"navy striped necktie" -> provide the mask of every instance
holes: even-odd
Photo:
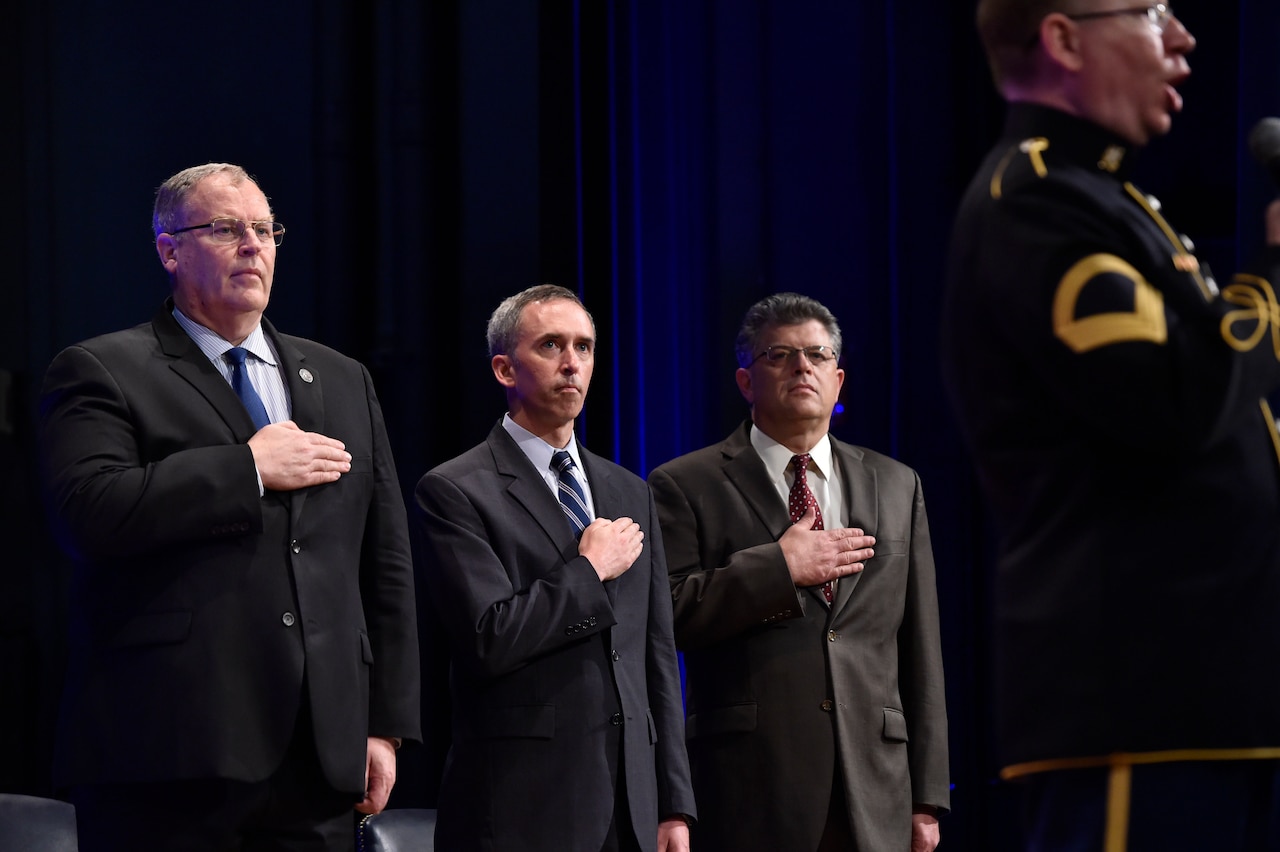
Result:
[[[553,454],[551,466],[558,476],[558,486],[557,491],[560,503],[575,533],[579,535],[593,519],[582,486],[574,472],[576,466],[570,453],[561,449]]]
[[[224,354],[231,364],[232,370],[231,383],[232,387],[241,400],[253,421],[255,428],[260,429],[271,422],[262,400],[247,374],[246,363],[247,350],[242,347],[233,347]]]

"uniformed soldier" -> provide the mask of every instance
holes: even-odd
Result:
[[[1001,533],[995,608],[997,720],[1004,778],[1026,780],[1029,850],[1280,849],[1280,679],[1272,675],[1280,650],[1280,436],[1264,396],[1280,385],[1280,309],[1272,283],[1280,272],[1280,202],[1268,209],[1266,262],[1259,275],[1238,275],[1220,288],[1151,198],[1126,180],[1134,151],[1170,129],[1195,40],[1167,5],[1128,5],[1122,0],[980,0],[976,17],[997,85],[1009,105],[1006,129],[965,194],[953,235],[943,337],[943,370]]]

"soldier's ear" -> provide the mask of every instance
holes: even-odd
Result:
[[[1081,48],[1080,29],[1076,22],[1063,13],[1055,12],[1045,16],[1040,25],[1040,44],[1042,50],[1050,61],[1068,71],[1077,72],[1083,68],[1084,60]]]

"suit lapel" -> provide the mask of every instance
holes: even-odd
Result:
[[[623,513],[622,508],[618,503],[616,490],[612,484],[612,475],[607,465],[602,464],[602,459],[589,451],[579,441],[579,453],[586,471],[586,476],[590,486],[596,517],[616,518]]]
[[[579,442],[579,450],[590,486],[596,517],[615,519],[627,513],[618,498],[620,493],[613,483],[613,473],[602,459],[589,451]],[[620,585],[630,576],[630,572],[624,572],[620,577],[607,581],[603,584],[611,603],[615,603]],[[632,518],[640,523],[644,519]]]
[[[530,515],[560,552],[576,554],[576,543],[563,510],[548,488],[545,482],[499,421],[491,431],[486,441],[492,453],[497,474],[508,481],[507,492]]]
[[[863,453],[856,447],[844,444],[831,437],[833,456],[839,466],[843,483],[845,512],[848,527],[863,529],[866,534],[874,534],[878,526],[878,486],[875,471],[862,463]],[[841,578],[837,584],[836,596],[832,604],[832,614],[839,613],[848,604],[861,577],[860,573]]]
[[[246,443],[257,432],[252,419],[231,386],[173,317],[174,302],[169,297],[153,319],[152,325],[163,354],[170,359],[170,369],[203,396],[217,415],[229,428],[237,442]],[[318,377],[314,382],[314,390],[298,377],[298,368],[306,357],[293,346],[283,341],[265,317],[262,321],[265,332],[270,336],[280,358],[290,390],[294,420],[304,430],[317,431],[324,420]],[[309,489],[301,489],[288,494],[268,492],[269,496],[290,502],[295,523]]]
[[[766,468],[750,442],[751,421],[747,421],[721,445],[726,458],[724,469],[727,477],[739,490],[747,504],[769,531],[775,540],[779,539],[791,525],[789,510],[777,491]],[[820,588],[808,587],[799,589],[801,594],[810,596],[817,607],[834,610],[834,606],[828,607]]]
[[[204,397],[218,417],[224,422],[239,442],[245,442],[256,432],[252,419],[230,385],[172,316],[173,304],[171,299],[167,299],[164,305],[151,322],[162,353],[169,359],[169,368]]]
[[[309,364],[306,354],[280,335],[264,317],[262,321],[264,332],[270,339],[280,359],[280,368],[290,396],[291,418],[303,431],[321,432],[325,421],[324,396],[323,384],[325,377],[316,369]]]
[[[726,476],[742,495],[745,502],[775,539],[779,538],[791,524],[786,504],[780,499],[760,458],[750,443],[751,422],[748,420],[722,443],[721,448],[724,458],[724,471]]]
[[[306,366],[307,356],[293,344],[283,338],[264,316],[262,323],[264,332],[270,339],[280,360],[279,367],[289,391],[291,420],[303,431],[323,432],[324,423],[323,376]],[[312,488],[301,488],[288,493],[291,517],[295,525],[300,522],[302,509]]]

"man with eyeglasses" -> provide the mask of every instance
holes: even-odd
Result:
[[[939,841],[938,816],[949,808],[948,740],[934,566],[920,482],[913,469],[877,453],[836,440],[827,431],[845,374],[838,364],[842,338],[836,319],[823,304],[793,292],[765,297],[747,311],[737,339],[737,385],[750,407],[751,417],[722,442],[660,465],[648,478],[659,512],[674,604],[676,640],[686,662],[687,738],[699,813],[692,844],[697,852],[865,852],[933,850]]]
[[[419,738],[419,676],[414,587],[404,506],[378,401],[364,366],[317,343],[281,334],[263,317],[272,290],[276,252],[284,233],[259,186],[238,166],[215,163],[180,171],[157,190],[153,220],[156,250],[171,282],[171,295],[150,323],[83,342],[60,352],[48,369],[41,401],[43,473],[57,535],[76,563],[72,581],[70,662],[57,740],[56,775],[76,804],[80,851],[290,849],[347,852],[354,846],[353,808],[368,814],[383,809],[396,777],[396,748],[402,738]]]
[[[953,233],[942,345],[947,383],[1001,537],[994,582],[995,724],[1003,778],[1020,780],[1027,805],[1027,848],[1037,850],[1272,849],[1280,842],[1280,680],[1271,675],[1280,647],[1280,440],[1266,395],[1280,386],[1274,284],[1280,271],[1280,204],[1272,203],[1265,216],[1268,247],[1259,271],[1219,285],[1153,199],[1127,180],[1136,151],[1170,130],[1195,40],[1168,6],[1109,0],[981,0],[976,19],[997,86],[1009,104],[1006,128],[964,196]]]

